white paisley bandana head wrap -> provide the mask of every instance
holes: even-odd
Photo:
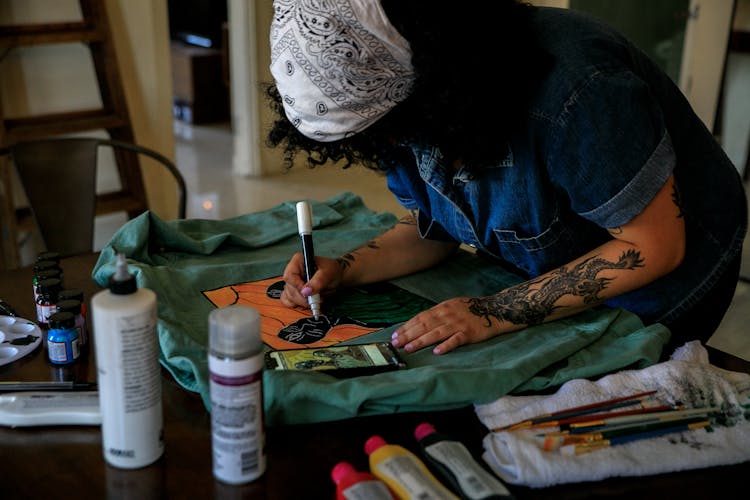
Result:
[[[323,142],[335,141],[364,130],[408,96],[414,81],[409,44],[389,22],[378,0],[274,0],[274,17],[271,27],[271,71],[280,94],[287,117],[301,133],[310,138]]]

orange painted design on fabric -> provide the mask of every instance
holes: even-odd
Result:
[[[280,276],[263,280],[231,285],[213,290],[202,292],[216,307],[222,307],[234,304],[246,305],[255,308],[261,316],[261,335],[264,343],[275,349],[286,349],[329,346],[361,336],[381,329],[356,325],[350,323],[337,325],[330,328],[320,340],[304,344],[287,341],[279,337],[280,330],[304,318],[313,318],[310,309],[301,307],[287,308],[280,303],[279,299],[267,296],[268,288],[282,280]]]

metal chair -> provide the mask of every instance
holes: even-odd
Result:
[[[137,193],[137,198],[119,198],[115,195],[97,194],[97,167],[100,148],[110,146],[119,162],[123,155],[144,155],[151,158],[171,173],[176,183],[178,194],[178,218],[184,219],[186,212],[186,185],[182,175],[172,161],[157,152],[143,146],[110,139],[86,137],[82,138],[55,138],[20,142],[0,149],[0,157],[8,156],[15,168],[27,198],[32,215],[46,249],[57,252],[63,256],[75,255],[94,251],[94,224],[96,215],[120,210],[127,213],[129,218],[136,216],[144,208],[145,193]]]

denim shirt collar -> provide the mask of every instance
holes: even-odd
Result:
[[[475,180],[476,174],[472,169],[462,164],[454,173],[452,167],[446,164],[446,160],[439,148],[434,146],[426,146],[411,144],[406,147],[410,148],[415,158],[418,171],[421,178],[436,190],[444,195],[448,195],[450,190],[449,177],[453,186],[458,186]],[[514,167],[513,151],[506,142],[506,155],[500,162],[485,168],[490,169]]]

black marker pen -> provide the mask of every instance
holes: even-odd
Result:
[[[296,205],[298,224],[298,229],[302,243],[302,251],[304,258],[306,277],[308,282],[314,274],[316,270],[312,233],[312,210],[309,204],[305,201],[299,201]],[[321,312],[320,302],[320,297],[317,293],[308,297],[308,301],[314,317],[317,320]]]

